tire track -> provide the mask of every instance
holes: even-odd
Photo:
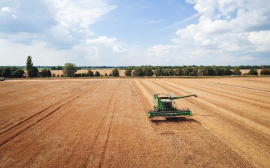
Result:
[[[1,137],[0,138],[0,147],[2,146],[20,134],[31,127],[37,123],[41,121],[55,112],[67,104],[73,101],[78,98],[82,95],[93,89],[91,88],[86,91],[82,91],[75,96],[74,95],[67,98],[70,100],[66,101],[62,100],[52,105],[57,107],[48,107],[45,109],[28,118],[12,127],[0,133]],[[57,104],[61,103],[61,105],[60,106]],[[47,112],[48,111],[50,112]],[[46,112],[48,113],[45,113]]]
[[[58,167],[64,167],[69,163],[64,161],[69,159],[69,149],[74,149],[74,151],[79,152],[75,145],[69,143],[72,141],[76,142],[79,138],[84,138],[76,135],[83,130],[86,134],[88,131],[88,129],[84,129],[82,124],[78,124],[76,120],[74,123],[70,122],[67,123],[66,121],[74,121],[75,117],[80,123],[87,117],[80,115],[79,116],[84,118],[78,118],[78,113],[73,112],[80,112],[76,109],[80,103],[84,103],[89,96],[95,92],[102,86],[104,87],[103,80],[96,85],[89,86],[94,89],[87,92],[88,93],[83,94],[78,98],[70,102],[60,109],[53,116],[46,119],[41,122],[37,123],[31,130],[27,131],[23,134],[16,138],[13,142],[6,145],[3,149],[8,149],[14,147],[16,144],[16,151],[20,157],[23,157],[18,167],[51,167],[50,163],[54,162],[57,163]],[[61,150],[64,146],[68,146],[68,151],[65,151],[63,157],[57,153],[51,153],[51,158],[45,157],[46,159],[45,161],[43,157],[45,149],[47,153],[54,150]],[[32,132],[36,133],[28,141],[23,138]],[[53,141],[50,139],[56,135],[59,137],[63,137],[63,141],[59,141],[55,139]],[[72,153],[73,157],[78,155],[78,153]],[[78,165],[71,166],[69,162],[70,167],[81,167]],[[74,162],[79,164],[79,159]],[[37,143],[36,141],[42,139],[42,141]],[[86,107],[91,108],[91,105]],[[80,83],[80,85],[86,85],[81,83]],[[47,139],[50,141],[46,143]],[[32,147],[34,143],[36,146]],[[34,162],[39,162],[38,164]],[[77,126],[76,128],[73,126]],[[37,166],[42,165],[44,166]],[[89,87],[87,89],[89,90]],[[85,110],[85,108],[82,109]],[[86,113],[83,114],[86,115]],[[4,152],[7,153],[7,151]]]
[[[65,167],[69,163],[66,161],[70,159],[70,157],[78,155],[78,153],[74,153],[74,151],[78,151],[77,147],[79,143],[81,143],[83,139],[88,132],[89,128],[89,127],[93,126],[91,124],[85,129],[81,128],[82,124],[75,124],[79,127],[77,127],[77,131],[74,124],[69,124],[67,125],[63,124],[63,121],[70,121],[75,118],[76,118],[77,114],[72,112],[77,111],[77,110],[73,108],[67,108],[70,107],[74,107],[78,106],[79,103],[84,102],[86,98],[101,87],[104,82],[102,80],[102,84],[101,81],[99,84],[92,86],[93,90],[90,90],[88,93],[84,94],[74,101],[73,101],[69,103],[61,109],[62,110],[57,113],[58,117],[60,112],[61,117],[57,118],[59,119],[53,122],[55,123],[51,125],[45,130],[43,132],[40,136],[45,136],[49,132],[53,132],[56,130],[61,130],[60,124],[63,127],[62,130],[66,130],[65,132],[67,133],[65,139],[64,137],[65,140],[61,145],[66,142],[72,141],[73,142],[69,145],[68,145],[70,149],[74,149],[72,155],[67,155],[69,154],[65,152],[65,157],[60,157],[54,162],[59,163],[57,167]],[[69,132],[72,130],[78,132],[80,131],[78,130],[85,130],[82,136],[77,138],[74,138],[74,132]],[[35,160],[30,160],[26,163],[25,163],[23,167],[26,167],[32,164]],[[77,118],[80,122],[87,117],[82,117],[84,118]],[[50,124],[57,116],[55,115],[54,117],[50,119],[52,121],[48,123]],[[72,165],[74,166],[69,166],[72,167],[81,167],[78,165]],[[41,147],[42,149],[46,147],[46,145],[45,145]],[[43,166],[46,167],[50,167],[49,163],[48,166]],[[77,162],[74,162],[79,164],[78,159]],[[54,157],[49,160],[55,159]],[[88,109],[92,107],[88,106]],[[34,154],[35,156],[38,154]],[[82,84],[85,85],[87,84]],[[58,142],[53,142],[56,143]]]
[[[241,121],[243,120],[238,119],[238,122],[236,122],[235,117],[230,117],[230,115],[233,115],[229,112],[225,113],[220,113],[222,110],[215,110],[218,109],[222,109],[228,111],[230,111],[229,110],[222,108],[218,108],[219,104],[212,102],[210,98],[210,100],[206,99],[208,98],[200,97],[200,101],[204,102],[202,103],[204,104],[208,104],[207,108],[208,107],[212,107],[210,111],[214,111],[212,112],[216,115],[214,116],[219,116],[230,122],[232,125],[232,123],[236,124],[236,123],[238,124],[236,128],[241,127],[243,128],[240,130],[247,130],[247,133],[253,132],[253,134],[256,139],[259,138],[258,140],[262,138],[263,139],[264,139],[268,136],[265,135],[269,135],[267,133],[260,129],[258,128],[262,128],[264,127],[258,124],[257,123],[257,127],[253,126],[251,121],[249,121],[249,124],[246,124]],[[182,90],[184,93],[185,91],[174,86],[170,84],[165,84],[162,82],[159,84],[162,85],[164,87],[168,86],[175,90]],[[252,130],[255,128],[258,130],[256,131]],[[265,130],[266,131],[267,131],[266,127]],[[215,111],[219,111],[219,114],[218,112]],[[261,133],[261,134],[259,133],[260,131]],[[227,115],[230,114],[229,116]]]
[[[259,156],[262,152],[266,154],[268,154],[268,152],[266,152],[265,147],[268,151],[269,147],[269,139],[268,139],[257,132],[252,130],[245,125],[241,124],[238,122],[236,122],[232,119],[230,119],[216,112],[216,111],[217,110],[209,108],[212,106],[208,106],[204,105],[203,109],[209,109],[206,111],[213,113],[217,116],[219,116],[223,118],[223,120],[218,121],[220,122],[214,122],[217,124],[211,126],[209,130],[214,129],[218,136],[223,136],[220,138],[222,141],[226,141],[233,148],[239,149],[240,150],[234,150],[237,152],[244,156],[245,156],[246,160],[251,160],[250,156],[254,159],[253,155],[248,155],[243,151],[248,151],[253,154]],[[209,123],[214,123],[206,120],[216,121],[212,118],[203,118],[199,116],[195,116],[201,120],[205,120],[204,125],[204,126],[208,125],[209,127]],[[241,140],[235,140],[238,139],[230,135],[230,133],[226,134],[223,133],[225,129],[230,129],[230,131],[239,136]],[[243,131],[247,132],[245,135],[247,137],[243,138],[243,133],[239,134],[240,133],[235,131]],[[246,139],[250,139],[250,135],[251,136],[255,139],[255,143],[257,141],[254,145],[254,140],[252,141]],[[223,121],[230,121],[230,124],[226,125],[225,126]],[[261,155],[262,161],[264,157],[264,163],[267,163],[265,159],[265,156]],[[165,84],[161,84],[165,87],[169,87],[167,83]],[[173,90],[178,89],[180,88],[172,87],[170,88],[175,89]],[[240,145],[243,149],[236,148]],[[258,151],[254,151],[255,148]],[[255,165],[258,165],[257,161]],[[226,137],[224,140],[224,136]],[[246,141],[242,141],[243,139]],[[206,102],[202,103],[205,104]],[[200,101],[202,101],[201,98]],[[196,108],[198,107],[193,107]],[[218,124],[219,126],[216,125]],[[248,144],[250,145],[245,145]]]
[[[215,106],[211,106],[214,107],[215,107],[216,110],[221,112],[222,110],[221,111],[217,109],[222,109],[226,110],[226,112],[222,112],[223,116],[227,117],[225,118],[230,118],[231,121],[236,121],[237,119],[239,123],[243,123],[240,125],[247,126],[252,128],[256,128],[258,130],[255,132],[261,132],[266,135],[270,135],[270,131],[266,126],[259,124],[256,122],[252,120],[249,120],[250,117],[245,117],[235,109],[234,109],[229,106],[228,107],[222,102],[215,102],[218,100],[214,99],[210,99],[210,97],[217,97],[214,95],[212,96],[201,96],[200,100],[204,102],[206,104],[210,104],[207,102],[209,102]],[[189,86],[187,86],[185,87],[192,88],[192,90],[197,89],[197,91],[201,92],[201,90],[196,88],[193,88]],[[163,87],[165,85],[164,82],[160,82],[163,83]],[[221,115],[221,113],[217,113],[217,115]],[[205,92],[205,94],[210,94],[207,92]],[[174,87],[175,88],[179,89],[180,88]],[[223,104],[223,105],[221,108],[220,106]],[[226,109],[224,108],[227,107]],[[168,85],[167,83],[166,85]],[[171,84],[170,86],[172,86]]]
[[[207,89],[205,90],[214,90],[218,92],[222,91],[220,90],[221,88],[225,90],[222,90],[228,92],[228,95],[230,95],[243,98],[252,101],[254,101],[255,98],[257,102],[268,104],[268,101],[260,98],[264,97],[268,97],[270,98],[269,94],[263,94],[256,92],[252,92],[248,90],[240,90],[236,88],[231,87],[227,87],[223,85],[220,85],[222,86],[216,88],[216,86],[212,84],[215,82],[209,82],[201,80],[196,80],[193,82],[191,82],[187,80],[174,80],[168,79],[162,81],[168,81],[169,84],[171,80],[172,81],[180,85],[184,85],[188,87],[191,86]],[[241,91],[241,94],[238,93]],[[252,97],[250,96],[252,93]]]
[[[24,90],[27,90],[29,88],[38,88],[42,85],[38,84],[33,83],[33,84],[29,86],[30,85],[24,85],[23,86],[24,82],[20,82],[19,81],[18,86],[17,88],[19,89],[14,90],[14,88],[11,90],[10,88],[9,90],[7,89],[1,91],[1,94],[11,94],[19,92],[24,92]],[[8,82],[10,81],[7,81],[4,83]]]
[[[257,106],[254,105],[256,104],[255,100],[248,100],[244,98],[241,99],[241,102],[239,102],[239,97],[228,94],[224,93],[218,93],[209,89],[205,89],[202,87],[193,86],[182,82],[181,85],[192,89],[192,90],[196,90],[204,93],[205,94],[209,94],[212,96],[203,96],[203,99],[211,101],[214,105],[226,107],[227,105],[228,110],[232,111],[237,114],[242,116],[256,121],[256,123],[263,125],[266,127],[268,127],[270,123],[269,119],[270,115],[270,114],[265,113],[261,114],[263,111],[267,111],[270,107],[270,105],[269,108],[265,107],[265,106],[269,106],[266,104],[261,103],[257,103]],[[240,111],[241,110],[234,108],[236,107],[243,104],[244,108],[247,103],[250,107],[244,111],[246,112]],[[231,102],[231,107],[230,105],[229,107],[227,102]],[[172,81],[168,82],[172,84]],[[173,82],[178,84],[177,82],[173,81]],[[259,116],[264,116],[262,117],[257,117]],[[258,112],[256,111],[260,111],[260,113]],[[257,109],[259,108],[260,110]]]
[[[224,145],[227,146],[228,147],[225,147],[227,150],[230,149],[234,152],[233,153],[235,152],[235,154],[232,154],[237,158],[242,157],[242,155],[245,156],[245,155],[242,151],[238,151],[233,148],[235,148],[234,145],[220,137],[220,134],[216,134],[211,128],[213,128],[214,127],[210,127],[210,128],[205,125],[205,123],[204,121],[202,125],[207,131],[208,129],[208,132],[198,131],[198,134],[202,136],[206,136],[204,134],[211,133],[214,137],[217,137],[219,142],[220,142],[219,147],[221,147]],[[168,90],[172,90],[173,89],[177,93],[179,92],[175,90],[178,88],[174,88],[167,85],[169,84],[164,82],[166,84],[158,84],[157,82],[158,86],[159,86]],[[194,109],[196,109],[196,106],[195,108],[193,103],[189,103],[194,101],[190,100],[191,101],[187,101],[185,102],[189,102],[185,104],[189,104],[188,106],[193,106]],[[249,159],[248,157],[244,157],[244,158],[248,164],[249,163]],[[154,82],[151,86],[153,87],[155,85]],[[184,94],[189,94],[185,92],[184,92]],[[224,127],[218,127],[221,129]],[[214,143],[210,141],[210,143],[208,144]],[[210,122],[206,121],[208,122],[206,123],[212,123]],[[202,121],[201,119],[198,121]],[[216,124],[215,127],[217,127]],[[193,105],[189,105],[191,104]],[[198,118],[197,116],[196,118]],[[204,133],[202,134],[200,133]],[[228,159],[227,157],[226,159]],[[156,84],[156,81],[155,82]],[[201,99],[200,100],[201,102]]]
[[[194,152],[195,149],[204,147],[203,151],[196,151],[202,154],[206,151],[208,151],[204,148],[208,145],[211,150],[212,154],[207,157],[212,157],[215,155],[220,157],[227,166],[231,167],[235,167],[241,165],[246,167],[251,164],[243,160],[238,154],[238,153],[233,150],[231,150],[229,146],[224,143],[216,136],[212,134],[209,130],[204,127],[199,123],[192,120],[192,122],[186,122],[186,127],[189,127],[191,131],[186,131],[184,126],[183,128],[184,122],[177,122],[182,118],[177,118],[176,121],[172,120],[157,120],[159,124],[153,127],[158,134],[157,134],[160,138],[164,139],[165,143],[172,140],[172,146],[174,146],[170,155],[176,156],[180,153],[187,153]],[[168,92],[165,87],[159,87],[152,82],[146,81],[142,81],[148,84],[141,84],[147,90],[152,90],[155,92]],[[190,158],[185,158],[190,156],[180,156],[188,166]],[[199,144],[202,140],[203,144]],[[185,147],[181,146],[185,143]],[[209,167],[209,162],[204,166],[208,165]],[[145,92],[142,93],[146,94]],[[186,119],[189,120],[191,119]]]
[[[112,94],[117,98],[115,98],[114,105],[112,110],[112,114],[110,118],[109,128],[107,134],[105,142],[105,144],[102,150],[101,157],[99,164],[99,167],[102,167],[105,157],[105,153],[107,149],[108,141],[111,133],[112,123],[114,118],[115,110],[115,109],[117,105],[117,101],[119,93],[119,89],[117,89],[121,86],[119,85],[121,84],[117,85],[116,92],[117,90],[116,94]]]
[[[23,106],[24,106],[28,104],[33,104],[33,100],[27,100],[29,101],[25,101],[18,103],[20,104],[13,105],[9,107],[5,107],[4,109],[0,110],[0,112],[5,111],[11,109],[15,110],[14,109],[14,108],[17,109],[17,108],[21,108],[23,104]],[[45,98],[53,95],[57,95],[62,92],[64,91],[57,89],[56,90],[58,91],[55,91],[49,94],[48,94],[37,98],[40,99]],[[32,94],[28,92],[30,91],[27,91],[29,90],[23,92],[27,92],[27,94]],[[74,88],[77,88],[77,86],[75,86],[70,89]],[[36,91],[33,91],[34,94]],[[41,85],[37,86],[40,87],[40,86]],[[13,97],[16,98],[18,97]],[[16,93],[17,95],[17,92]]]
[[[95,135],[93,135],[94,137],[92,144],[91,142],[91,146],[89,150],[89,151],[93,151],[94,148],[101,133],[102,127],[102,126],[104,123],[104,122],[108,116],[104,115],[102,119],[97,128],[98,128],[96,132],[95,130]],[[118,87],[117,83],[116,86],[112,94],[108,104],[105,111],[107,111],[105,112],[109,111],[109,108],[111,104],[111,102],[115,102],[112,104],[115,104],[116,97],[114,96],[117,91]],[[89,155],[86,160],[83,166],[86,167],[88,167],[90,161],[89,160],[91,155]],[[96,165],[94,164],[90,166]],[[98,165],[100,164],[99,162]]]
[[[202,82],[200,80],[199,84],[200,82],[199,86],[196,82],[190,83],[182,80],[180,84],[178,80],[177,82],[174,80],[173,79],[174,83],[177,83],[181,85],[190,86],[196,87],[200,89],[203,88],[207,90],[213,90],[219,92],[221,91],[217,89],[224,88],[226,88],[226,90],[224,91],[229,92],[225,94],[229,95],[227,96],[233,96],[242,98],[248,101],[254,101],[255,98],[256,100],[256,101],[262,104],[268,104],[268,101],[260,98],[264,97],[268,97],[270,98],[269,94],[261,94],[257,92],[255,92],[255,93],[244,90],[241,90],[229,87],[229,88],[221,86],[217,88],[215,87],[217,86],[208,85],[212,83],[211,82],[207,83],[205,87],[205,85],[201,85]],[[225,93],[226,92],[222,92],[224,95]],[[241,93],[241,94],[239,93],[240,91]],[[252,96],[249,95],[252,94]]]
[[[13,112],[22,111],[22,107],[26,107],[34,111],[33,109],[35,109],[39,110],[41,108],[35,104],[33,104],[33,100],[28,100],[30,101],[25,101],[16,105],[15,106],[6,108],[1,111],[0,110],[0,114],[2,111],[2,114],[5,118],[1,118],[5,123],[6,118],[7,118],[11,118],[14,114],[9,112],[7,112],[12,110]],[[25,114],[27,118],[22,121],[20,121],[14,125],[13,122],[14,124],[13,120],[11,120],[6,122],[6,125],[4,125],[3,121],[0,125],[2,125],[1,128],[1,130],[5,130],[1,132],[0,135],[4,132],[8,130],[5,128],[11,125],[13,125],[12,127],[16,127],[15,126],[20,124],[26,120],[27,120],[32,117],[27,117],[27,114]],[[50,96],[64,92],[60,90],[37,98],[39,99],[39,100],[43,98],[43,99],[48,98],[51,100]],[[50,107],[62,102],[65,100],[61,100],[56,103],[49,103],[47,108],[45,110],[49,108]],[[25,118],[23,115],[24,114],[19,114],[23,116],[21,116],[21,118]],[[20,119],[18,117],[17,115],[15,118],[18,118],[15,122]],[[72,97],[72,92],[71,94],[68,98]],[[8,114],[3,113],[3,111],[7,111],[6,113]],[[75,86],[71,88],[77,88],[77,86]],[[40,111],[40,112],[44,111],[44,109]],[[37,99],[36,97],[35,100]],[[33,114],[36,115],[38,114]]]

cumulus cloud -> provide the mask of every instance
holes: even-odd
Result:
[[[109,38],[105,36],[101,36],[96,39],[87,39],[87,44],[102,45],[106,46],[107,47],[108,47],[114,44],[117,39],[115,38]]]
[[[42,0],[38,1],[26,0],[22,1],[10,0],[4,0],[0,2],[4,7],[0,8],[3,12],[0,15],[1,23],[0,30],[0,34],[13,34],[16,38],[17,34],[26,33],[36,34],[33,40],[39,40],[47,43],[47,47],[54,48],[59,50],[64,49],[71,49],[75,45],[79,43],[79,41],[84,40],[94,35],[89,26],[95,23],[99,18],[117,7],[114,5],[107,5],[104,1],[100,0],[93,1],[77,0]],[[31,45],[31,42],[27,43]]]
[[[157,31],[158,32],[169,30],[173,27],[179,27],[179,29],[175,34],[175,38],[171,39],[170,44],[155,44],[151,47],[128,44],[119,41],[119,38],[112,37],[108,37],[104,34],[95,35],[92,25],[96,23],[105,15],[116,8],[118,6],[108,4],[103,0],[41,0],[37,1],[27,0],[22,1],[12,0],[1,0],[0,7],[0,42],[1,48],[8,48],[9,52],[0,49],[1,55],[16,55],[16,51],[9,46],[13,45],[16,48],[23,51],[24,55],[45,53],[41,56],[47,57],[52,61],[56,56],[59,62],[61,58],[65,58],[65,61],[74,62],[84,66],[88,61],[97,65],[129,65],[154,64],[158,65],[205,64],[235,65],[244,64],[249,64],[255,61],[258,63],[257,58],[266,58],[266,54],[270,52],[270,7],[267,0],[186,0],[187,3],[193,4],[196,11],[189,17]],[[149,23],[165,23],[165,20],[144,20]],[[181,28],[185,24],[194,19],[198,19],[196,24],[191,24]],[[260,61],[263,63],[270,58]],[[11,65],[13,60],[9,60]],[[139,9],[140,6],[135,6]]]
[[[89,25],[95,23],[93,22],[97,21],[95,20],[117,7],[114,5],[108,5],[102,1],[101,0],[93,1],[78,0],[76,1],[69,0],[64,1],[60,0],[47,0],[49,1],[53,4],[57,11],[56,16],[56,20],[62,25],[68,27],[77,25],[82,28],[88,28]]]
[[[219,63],[224,65],[224,60],[221,58],[228,58],[232,63],[239,64],[235,61],[241,60],[246,61],[253,60],[257,57],[260,57],[260,52],[270,51],[269,31],[270,23],[270,6],[268,5],[269,1],[265,0],[258,0],[254,1],[246,0],[186,0],[187,3],[194,4],[194,9],[200,14],[199,23],[188,25],[186,28],[180,29],[175,33],[179,37],[171,40],[177,44],[171,46],[165,45],[159,45],[148,49],[149,52],[155,53],[154,55],[159,58],[164,56],[162,55],[174,55],[179,58],[183,55],[200,58],[220,59]],[[178,51],[178,56],[174,54],[175,52],[175,45],[184,48]],[[197,54],[192,51],[200,51],[200,54]],[[167,54],[159,54],[164,52]]]
[[[114,52],[121,53],[125,52],[125,49],[120,45],[114,45],[112,48]]]
[[[258,51],[263,51],[261,52],[270,51],[270,31],[259,31],[257,32],[250,32],[248,36],[248,40],[255,46],[256,46],[255,50]]]
[[[113,49],[111,50],[117,53],[121,53],[125,52],[125,50],[121,45],[120,43],[119,45],[116,38],[109,38],[105,36],[101,36],[96,39],[87,39],[87,44],[92,46],[96,46],[96,47],[98,46],[101,50],[104,46],[105,47]]]

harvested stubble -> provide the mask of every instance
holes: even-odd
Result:
[[[269,102],[270,98],[270,78],[223,78],[201,79],[173,79],[169,78],[157,79],[99,79],[25,80],[16,80],[1,82],[0,99],[0,167],[254,167],[267,167],[270,163],[270,116],[269,112],[270,108]],[[148,119],[146,113],[152,106],[152,93],[167,93],[172,91],[177,95],[183,95],[195,92],[199,98],[188,98],[175,101],[178,107],[188,107],[193,111],[194,117],[182,117],[175,119]]]

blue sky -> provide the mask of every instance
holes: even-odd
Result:
[[[140,0],[21,0],[0,0],[0,65],[25,65],[28,54],[32,56],[34,65],[63,65],[69,61],[79,66],[98,66],[161,65],[259,65],[270,64],[270,6],[268,0]]]

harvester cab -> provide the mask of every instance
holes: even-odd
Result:
[[[153,95],[154,101],[153,100],[154,106],[154,110],[150,110],[148,113],[148,117],[150,118],[153,117],[157,117],[159,116],[167,118],[172,118],[178,116],[184,115],[188,115],[191,116],[192,114],[192,113],[188,108],[182,109],[177,109],[175,102],[172,100],[177,99],[179,99],[193,96],[196,97],[197,97],[195,94],[191,95],[180,96],[174,97],[174,94],[172,93],[167,94],[159,93],[160,94],[155,94]]]

